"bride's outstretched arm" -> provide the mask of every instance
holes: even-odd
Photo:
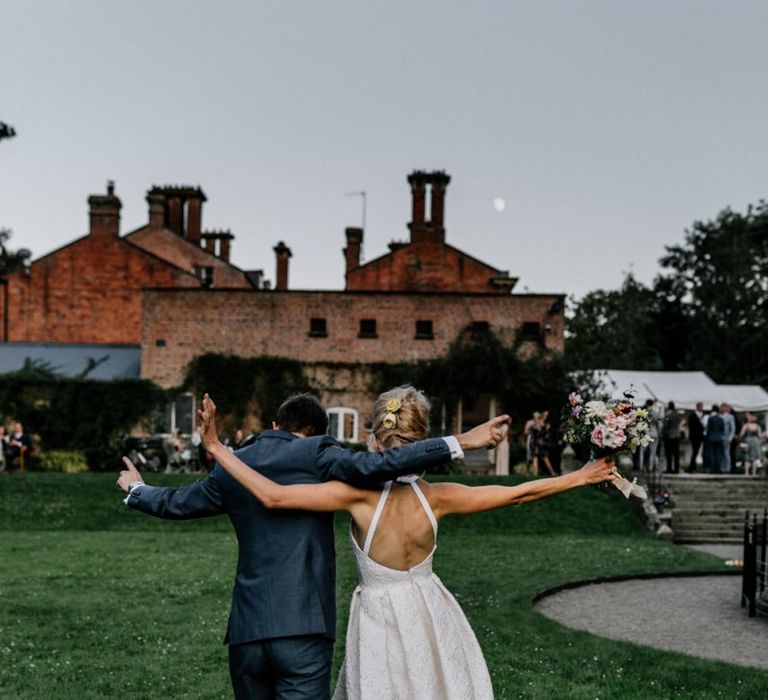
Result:
[[[271,480],[248,466],[219,441],[215,425],[216,406],[209,396],[205,393],[202,410],[198,410],[199,425],[198,429],[203,445],[220,466],[267,508],[294,509],[322,511],[350,510],[367,499],[368,493],[338,481],[310,484],[281,485]]]
[[[438,517],[453,513],[460,514],[469,514],[538,500],[581,486],[615,480],[614,466],[609,460],[602,459],[589,462],[577,471],[561,476],[530,481],[513,487],[495,485],[471,487],[455,483],[434,483],[429,486],[430,502]]]

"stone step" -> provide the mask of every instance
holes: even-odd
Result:
[[[678,527],[673,526],[673,530],[675,539],[682,537],[687,537],[694,536],[702,538],[717,537],[730,537],[740,541],[744,541],[740,529],[733,529],[725,527],[720,527],[716,526],[696,528]]]
[[[749,512],[749,519],[752,520],[753,516],[757,515],[757,520],[762,520],[763,514],[763,509],[757,510],[750,508],[743,508],[740,506],[719,505],[714,503],[708,505],[696,503],[679,503],[671,510],[676,513],[683,513],[687,515],[693,513],[718,513],[729,516],[741,518],[743,521],[747,512]]]
[[[704,489],[679,489],[672,486],[667,486],[668,491],[682,498],[730,498],[734,497],[741,498],[755,498],[764,500],[768,499],[768,488],[764,489],[753,489],[749,488],[741,489],[712,489],[708,488]]]
[[[761,518],[766,510],[765,501],[751,501],[747,499],[741,500],[736,499],[730,500],[711,500],[683,499],[677,498],[673,495],[674,509],[685,509],[726,510],[732,512],[740,512],[743,517],[748,511],[751,516],[756,515]]]

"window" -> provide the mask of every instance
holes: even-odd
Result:
[[[214,268],[211,266],[193,266],[193,274],[200,279],[205,287],[212,287],[214,279]]]
[[[156,347],[166,347],[166,341],[163,339],[156,339],[155,343]]]
[[[376,319],[361,319],[360,322],[359,332],[358,337],[363,338],[377,338]]]
[[[416,328],[415,339],[434,339],[433,328],[433,324],[432,320],[416,320]]]
[[[328,431],[331,436],[342,442],[359,442],[358,438],[359,422],[359,415],[357,410],[351,408],[341,407],[334,407],[327,410],[329,422],[329,427]]]
[[[308,335],[311,337],[327,337],[327,323],[325,318],[310,318],[310,326]]]
[[[488,321],[473,321],[469,327],[470,331],[473,336],[478,336],[486,334],[490,331],[490,325]]]
[[[524,322],[521,327],[520,332],[520,339],[524,341],[531,341],[538,342],[542,340],[541,325],[537,322]]]
[[[180,394],[175,399],[167,401],[156,408],[153,427],[155,432],[173,434],[178,429],[183,435],[191,435],[194,430],[195,422],[195,401],[192,394]]]

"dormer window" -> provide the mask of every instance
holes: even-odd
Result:
[[[193,274],[201,280],[204,287],[209,288],[213,286],[214,278],[214,268],[211,266],[193,266]]]

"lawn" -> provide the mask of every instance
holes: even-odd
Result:
[[[229,698],[226,649],[223,643],[237,544],[225,517],[186,522],[162,522],[123,507],[111,475],[24,474],[0,479],[0,599],[0,698]],[[563,627],[533,611],[530,601],[537,591],[572,580],[619,574],[721,569],[718,560],[656,541],[643,527],[636,508],[611,492],[591,487],[539,503],[477,516],[448,519],[442,526],[435,569],[463,606],[486,654],[498,698],[714,698],[765,697],[768,674],[608,640]],[[347,604],[356,576],[347,543],[347,516],[337,515],[340,617],[335,667],[340,663]],[[152,483],[184,484],[189,478],[164,476],[151,478]]]

